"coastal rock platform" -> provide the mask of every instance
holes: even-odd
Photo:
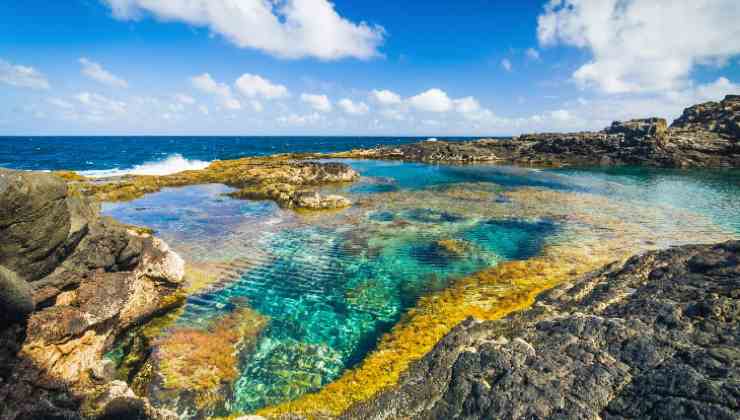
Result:
[[[712,419],[740,419],[740,242],[732,241],[715,245],[683,246],[633,257],[623,264],[615,263],[541,294],[531,308],[500,320],[481,322],[469,319],[456,327],[428,354],[409,369],[395,388],[381,393],[371,401],[354,406],[341,417],[348,419],[469,419],[592,418],[615,419],[637,418]]]

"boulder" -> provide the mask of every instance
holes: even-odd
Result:
[[[34,305],[31,288],[24,280],[20,278],[13,272],[4,267],[0,266],[0,320],[7,322],[20,321],[26,318],[34,309]]]

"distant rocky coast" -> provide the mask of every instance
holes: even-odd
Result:
[[[597,166],[640,165],[676,168],[702,167],[713,168],[740,167],[740,95],[729,95],[720,102],[710,102],[690,107],[668,127],[666,120],[659,118],[637,119],[624,122],[614,122],[609,128],[596,132],[526,134],[508,140],[492,139],[462,142],[428,141],[407,145],[355,151],[336,155],[345,157],[430,162],[465,163],[484,162],[533,166]]]

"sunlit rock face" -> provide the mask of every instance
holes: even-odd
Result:
[[[497,319],[528,306],[539,292],[635,253],[695,242],[716,242],[736,238],[740,229],[737,174],[723,172],[696,174],[660,170],[627,168],[609,171],[564,169],[541,171],[489,165],[451,166],[393,162],[343,161],[363,176],[351,185],[325,186],[315,191],[322,195],[341,194],[354,204],[341,212],[298,212],[269,201],[235,200],[227,195],[239,190],[216,184],[167,189],[131,202],[106,204],[103,212],[125,222],[150,227],[188,261],[189,296],[185,305],[166,323],[143,333],[153,351],[145,363],[123,363],[135,391],[179,413],[339,415],[396,383],[413,362],[423,357],[460,322],[471,316],[481,320]],[[218,344],[227,350],[214,354],[206,344],[189,358],[184,350],[171,367],[162,363],[164,354],[183,347],[191,341]],[[212,368],[217,380],[203,382],[201,397],[183,390],[194,386],[183,373],[195,372],[195,379]],[[245,342],[235,342],[222,333],[236,318],[243,320]],[[182,379],[162,386],[171,374]]]
[[[115,368],[102,357],[120,333],[181,302],[184,297],[179,290],[184,274],[184,261],[162,241],[99,216],[97,205],[69,189],[61,178],[48,174],[0,171],[0,229],[2,236],[0,263],[3,278],[2,301],[11,297],[17,310],[11,322],[3,322],[0,334],[3,349],[0,394],[7,403],[0,408],[2,418],[34,418],[64,416],[75,419],[81,413],[92,416],[104,412],[113,399],[124,399],[155,416],[168,417],[167,412],[157,410],[111,381]]]

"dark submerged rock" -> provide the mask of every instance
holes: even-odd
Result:
[[[685,246],[634,257],[623,264],[615,264],[541,294],[532,308],[499,321],[478,322],[471,319],[459,325],[404,375],[396,388],[383,392],[370,401],[352,407],[342,418],[385,419],[398,418],[437,419],[624,418],[723,419],[740,419],[740,240],[716,245]]]

